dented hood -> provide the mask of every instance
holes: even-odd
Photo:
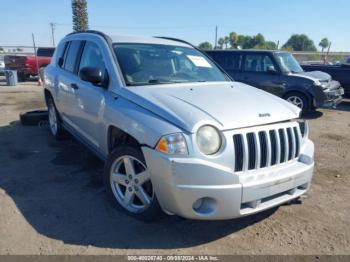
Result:
[[[203,124],[213,124],[221,130],[227,130],[271,123],[293,119],[299,117],[300,109],[289,103],[275,96],[250,86],[237,82],[209,82],[205,83],[172,84],[148,86],[139,86],[123,88],[122,93],[124,97],[134,102],[184,130],[191,132],[195,132],[198,127]]]

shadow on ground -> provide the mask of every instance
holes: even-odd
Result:
[[[272,215],[277,209],[270,210],[257,215],[229,221],[218,221],[214,222],[185,220],[175,216],[171,217],[166,217],[157,222],[149,223],[138,221],[112,208],[105,195],[100,176],[104,165],[83,146],[73,140],[58,142],[52,139],[46,127],[29,127],[21,126],[18,121],[6,126],[0,127],[0,148],[5,149],[0,151],[0,186],[13,200],[24,217],[37,232],[50,238],[60,240],[65,243],[79,245],[89,245],[108,248],[163,249],[189,247],[211,242],[250,226]]]

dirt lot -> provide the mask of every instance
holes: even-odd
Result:
[[[179,254],[350,254],[350,173],[350,100],[346,100],[337,110],[320,110],[310,115],[311,137],[316,145],[316,170],[311,190],[308,196],[296,203],[282,206],[254,216],[228,221],[211,222],[186,220],[176,217],[168,217],[156,223],[146,223],[134,220],[114,210],[108,203],[99,177],[103,164],[86,149],[74,140],[58,142],[51,137],[46,127],[22,127],[18,120],[18,112],[44,108],[41,88],[34,83],[27,82],[16,87],[5,87],[0,85],[0,254]]]

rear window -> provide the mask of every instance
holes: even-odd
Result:
[[[56,52],[55,57],[55,63],[60,67],[61,67],[63,63],[61,64],[59,64],[59,60],[64,58],[64,54],[65,54],[66,47],[68,44],[68,42],[61,42],[58,46],[55,52]]]
[[[64,64],[64,69],[70,72],[74,72],[75,70],[77,58],[80,49],[81,41],[74,40],[75,41],[71,41],[69,46],[68,48],[68,52],[66,52],[66,54]]]
[[[54,53],[55,49],[53,48],[38,48],[37,52],[37,56],[50,57],[52,57]]]

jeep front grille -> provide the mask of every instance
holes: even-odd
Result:
[[[298,157],[300,149],[301,134],[298,125],[291,126],[284,126],[273,129],[265,128],[262,130],[256,130],[238,133],[233,135],[233,139],[235,155],[234,157],[235,163],[235,172],[239,172],[253,170],[273,166],[280,164],[285,163]]]

